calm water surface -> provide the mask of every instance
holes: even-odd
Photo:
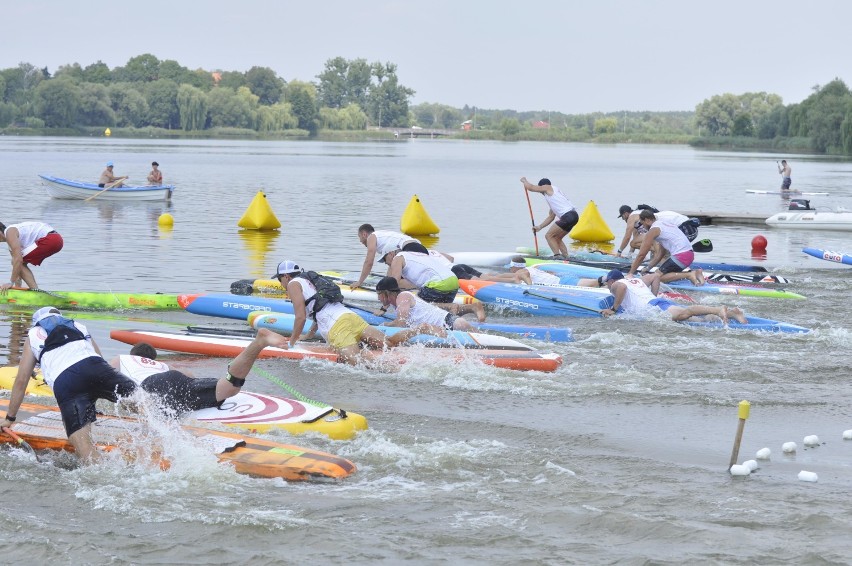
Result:
[[[749,313],[812,327],[809,336],[764,335],[686,328],[662,321],[550,320],[574,328],[576,343],[535,346],[562,354],[565,365],[555,374],[519,373],[469,364],[413,364],[392,376],[320,362],[263,361],[258,364],[309,396],[367,415],[371,430],[350,442],[272,434],[273,438],[339,454],[357,463],[358,473],[344,482],[295,484],[241,477],[177,440],[169,448],[176,464],[168,474],[109,463],[79,470],[64,456],[39,465],[15,449],[0,453],[3,528],[0,543],[5,562],[61,561],[94,564],[230,563],[291,564],[313,561],[516,564],[849,563],[852,444],[840,435],[852,426],[849,317],[850,271],[800,254],[803,246],[852,251],[849,233],[785,231],[756,227],[702,227],[716,249],[701,259],[760,264],[793,280],[790,289],[809,297],[804,301],[695,295],[704,302],[740,305]],[[285,257],[313,269],[358,269],[364,253],[354,233],[363,221],[394,230],[408,201],[417,194],[442,231],[431,245],[445,251],[503,251],[533,245],[526,199],[518,179],[548,177],[582,209],[591,199],[619,237],[625,225],[616,216],[618,205],[646,202],[664,210],[748,212],[768,216],[786,207],[780,196],[745,194],[746,189],[775,190],[780,183],[774,155],[704,152],[678,147],[436,141],[374,143],[167,141],[0,138],[3,223],[41,219],[60,229],[67,247],[35,271],[41,287],[48,289],[185,292],[226,291],[235,279],[268,276]],[[51,201],[38,181],[37,173],[94,180],[109,159],[118,173],[142,181],[154,159],[177,189],[171,205]],[[818,208],[852,208],[852,163],[802,155],[791,159],[795,187],[831,195],[809,198]],[[233,323],[178,313],[106,313],[85,320],[108,357],[126,349],[108,338],[109,329]],[[731,478],[726,471],[737,426],[737,403],[744,398],[753,403],[738,459],[749,459],[764,446],[773,454],[751,478]],[[284,227],[273,235],[240,231],[236,223],[261,188]],[[16,364],[30,310],[0,310],[0,358]],[[223,361],[173,356],[199,375],[218,375]],[[769,240],[766,257],[751,257],[750,242],[759,233]],[[277,386],[252,375],[250,390],[282,394]],[[165,211],[176,217],[173,231],[160,231],[156,220]],[[795,479],[802,469],[819,473],[816,485]],[[814,433],[822,446],[804,450],[802,438]],[[541,197],[532,201],[537,221],[547,211]],[[782,455],[781,443],[798,442],[796,455]]]

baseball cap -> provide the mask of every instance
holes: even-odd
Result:
[[[61,314],[59,310],[55,307],[47,306],[48,307],[43,307],[34,312],[32,316],[32,324],[35,325],[40,321],[50,316],[56,316]]]
[[[622,205],[619,209],[618,219],[622,217],[624,213],[632,213],[633,209],[628,205]]]
[[[385,256],[389,253],[400,250],[397,246],[393,244],[386,244],[379,252],[380,259],[378,261],[381,263],[386,263]]]
[[[277,278],[282,275],[289,274],[302,271],[302,268],[292,260],[285,260],[278,264],[276,272],[273,276],[273,278]]]
[[[619,280],[624,278],[624,274],[618,269],[613,269],[607,273],[606,277],[605,277],[604,281],[614,281]]]
[[[526,264],[523,260],[523,258],[516,258],[514,257],[503,267],[508,269],[513,268],[525,268]]]
[[[383,278],[377,283],[375,287],[376,291],[400,291],[399,285],[397,279],[393,277],[388,276]]]
[[[106,164],[107,167],[113,166],[114,165],[112,161],[108,161]]]

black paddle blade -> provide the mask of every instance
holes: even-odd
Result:
[[[700,253],[705,253],[713,251],[713,245],[710,239],[703,239],[692,244],[693,251]]]

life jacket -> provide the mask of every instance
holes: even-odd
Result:
[[[52,350],[74,341],[86,339],[85,335],[77,328],[72,320],[58,315],[46,317],[36,324],[46,330],[47,336],[38,358],[39,364],[44,354]]]
[[[329,303],[341,303],[344,299],[342,292],[339,286],[327,278],[320,275],[313,271],[304,271],[295,276],[303,278],[310,282],[315,287],[316,292],[313,296],[306,300],[306,306],[313,300],[313,318],[316,320],[317,313]]]

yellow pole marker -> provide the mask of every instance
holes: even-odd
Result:
[[[738,405],[738,412],[739,422],[731,457],[729,468],[737,463],[738,456],[745,423],[749,416],[750,408],[750,403],[744,399]]]

